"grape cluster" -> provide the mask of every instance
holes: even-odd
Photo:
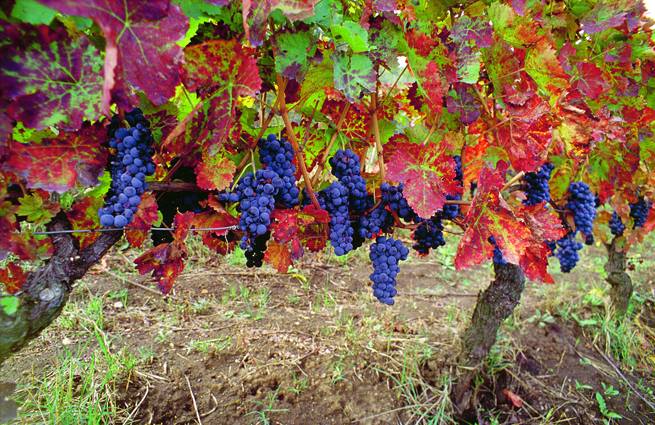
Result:
[[[560,263],[560,268],[563,273],[568,273],[576,266],[579,259],[578,251],[579,251],[584,247],[581,243],[575,240],[575,233],[569,233],[561,239],[557,241],[557,247],[555,254]]]
[[[430,249],[435,249],[446,244],[445,240],[443,236],[443,230],[444,228],[439,215],[436,215],[431,218],[423,221],[418,225],[413,234],[414,243],[413,247],[419,254],[426,255],[429,253]]]
[[[393,216],[385,209],[384,205],[380,205],[371,211],[369,214],[361,216],[358,221],[358,231],[361,238],[371,238],[379,234],[379,233],[388,231],[393,224]]]
[[[630,215],[634,221],[634,228],[643,227],[647,219],[652,203],[641,196],[636,203],[630,205]]]
[[[589,188],[587,184],[583,182],[572,182],[569,187],[569,198],[566,207],[573,213],[576,230],[582,232],[586,237],[587,242],[593,242],[593,222],[596,216],[596,198]]]
[[[554,167],[551,163],[546,163],[536,172],[530,172],[525,175],[523,179],[524,183],[523,187],[526,197],[523,201],[523,204],[528,206],[550,201],[549,180]]]
[[[219,197],[224,201],[239,202],[240,220],[239,225],[244,234],[241,241],[241,248],[246,251],[246,256],[250,264],[261,266],[261,262],[268,238],[272,212],[275,207],[275,196],[283,185],[282,180],[273,170],[262,169],[244,176],[239,182],[235,192],[223,194]]]
[[[459,216],[461,210],[459,205],[455,204],[446,204],[443,209],[443,218],[452,220]],[[461,156],[456,155],[452,157],[456,163],[456,179],[463,187],[463,171],[462,167]],[[446,195],[446,200],[461,200],[462,196],[459,194],[455,195]]]
[[[350,208],[354,213],[360,213],[369,209],[373,204],[372,198],[368,195],[366,187],[366,182],[360,174],[360,160],[356,153],[349,149],[347,150],[338,150],[335,154],[329,161],[332,168],[332,173],[347,190]]]
[[[381,236],[376,239],[376,242],[371,245],[369,258],[372,262],[374,270],[370,277],[373,283],[373,294],[379,301],[385,304],[390,305],[394,304],[394,298],[397,293],[396,286],[396,278],[399,271],[399,261],[407,259],[409,250],[398,240]]]
[[[154,174],[155,166],[152,160],[153,150],[151,146],[153,139],[149,128],[149,124],[139,109],[134,109],[125,116],[131,128],[120,127],[120,119],[116,116],[112,118],[112,122],[109,127],[109,146],[117,151],[111,158],[110,171],[112,182],[103,207],[98,212],[101,226],[122,228],[131,223],[141,201],[141,197],[147,187],[146,176]]]
[[[354,231],[350,221],[348,206],[348,190],[345,186],[338,182],[334,182],[330,186],[319,192],[318,200],[322,208],[328,212],[330,217],[330,239],[336,255],[340,256],[345,254],[353,249],[353,235]]]
[[[490,236],[488,239],[489,243],[493,244],[494,249],[493,254],[493,263],[496,264],[500,265],[504,265],[508,264],[503,255],[502,252],[498,246],[494,236]]]
[[[296,171],[296,167],[293,162],[295,156],[292,145],[284,138],[278,139],[275,134],[271,134],[264,138],[260,139],[258,144],[260,155],[260,162],[279,175],[282,181],[282,185],[276,197],[276,201],[284,208],[291,208],[299,204],[299,190],[296,185],[296,180],[295,175]]]
[[[391,185],[385,181],[380,187],[381,191],[383,204],[387,205],[398,217],[408,222],[418,221],[420,219],[413,209],[409,205],[403,193],[404,186],[402,183],[396,186]]]
[[[620,236],[624,233],[625,227],[620,216],[618,215],[616,211],[614,211],[609,221],[609,227],[612,234],[616,236]]]

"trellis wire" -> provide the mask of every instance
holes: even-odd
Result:
[[[46,231],[32,232],[33,235],[53,235],[62,234],[85,233],[98,233],[131,230],[139,230],[144,231],[143,229],[139,229],[124,227],[122,228],[111,228],[89,229],[74,229],[66,230]],[[238,227],[240,226],[234,225],[233,226],[219,227],[191,228],[188,231],[195,232],[213,231],[232,230],[238,229]],[[175,228],[163,227],[151,227],[146,230],[175,231]]]

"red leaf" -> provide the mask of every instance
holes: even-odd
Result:
[[[27,275],[19,265],[10,261],[5,268],[0,268],[0,281],[4,286],[5,290],[10,294],[15,294],[20,290],[27,279]]]
[[[187,250],[185,244],[175,241],[169,244],[161,244],[147,251],[138,258],[134,260],[138,271],[143,275],[151,272],[154,279],[155,279],[162,293],[167,294],[170,292],[175,281],[184,269],[184,261],[187,256]]]
[[[523,404],[523,401],[520,396],[519,396],[510,390],[506,388],[502,389],[502,394],[506,397],[507,397],[510,402],[513,406],[517,408],[521,408]]]
[[[213,153],[207,151],[203,151],[202,160],[197,164],[195,169],[196,173],[196,181],[198,186],[204,190],[222,190],[227,189],[232,181],[236,169],[236,165],[220,151]]]
[[[303,244],[307,246],[310,250],[315,251],[319,246],[324,247],[327,236],[326,230],[329,220],[329,216],[325,210],[317,209],[312,205],[307,205],[300,211],[295,209],[279,210],[274,210],[272,214],[273,222],[271,226],[272,237],[277,242],[287,246],[293,259],[299,259],[303,254]]]
[[[195,215],[193,219],[193,225],[197,228],[217,228],[234,226],[238,223],[238,219],[232,216],[221,207],[220,210],[203,212]],[[234,249],[236,242],[236,238],[229,235],[229,230],[204,231],[200,233],[204,244],[218,253],[224,255]]]
[[[269,241],[265,254],[265,260],[274,267],[275,267],[278,272],[283,273],[287,272],[292,263],[291,257],[291,253],[285,244],[281,244],[274,241]]]
[[[489,241],[489,237],[493,236],[505,259],[510,263],[519,264],[521,256],[525,253],[527,242],[531,240],[532,235],[529,228],[517,218],[506,203],[500,196],[500,189],[504,186],[506,165],[500,162],[496,170],[487,167],[482,170],[479,181],[479,186],[465,219],[467,228],[459,244],[455,262],[456,269],[460,270],[480,263],[492,257],[493,253],[493,247]]]
[[[186,60],[183,77],[186,86],[190,89],[198,92],[200,96],[209,101],[203,103],[201,111],[195,114],[192,124],[192,131],[185,135],[185,143],[193,146],[199,142],[207,144],[219,144],[229,140],[238,140],[238,134],[231,133],[238,128],[236,117],[238,96],[254,96],[261,87],[261,80],[253,50],[244,47],[235,40],[213,40],[200,44],[191,46],[184,50]],[[181,149],[168,149],[179,154]]]
[[[115,45],[118,50],[118,69],[122,80],[130,84],[133,89],[143,91],[152,102],[158,105],[165,103],[175,92],[175,87],[180,83],[178,64],[182,59],[182,52],[176,42],[184,37],[188,26],[187,19],[178,6],[167,0],[39,0],[44,4],[66,14],[89,17],[99,25],[104,34],[110,49]],[[107,65],[111,67],[111,60]]]
[[[545,159],[552,136],[552,122],[549,115],[544,112],[549,110],[548,105],[535,93],[521,105],[513,104],[508,105],[508,116],[507,122],[496,130],[498,142],[505,150],[513,168],[519,171],[534,171],[539,168]]]
[[[71,224],[73,229],[92,229],[99,228],[98,209],[102,207],[103,201],[102,199],[89,196],[81,199],[74,203],[70,210],[66,213],[67,217]],[[85,248],[94,242],[100,234],[96,233],[80,233],[75,235],[80,244],[80,248]]]
[[[52,30],[44,26],[35,27],[21,26],[15,28],[21,31],[23,43],[17,42],[6,45],[0,52],[0,89],[7,98],[13,101],[9,106],[9,114],[15,119],[21,121],[28,127],[42,129],[56,125],[68,130],[76,130],[81,127],[83,120],[96,120],[100,115],[101,94],[103,86],[103,78],[100,70],[102,59],[99,51],[83,36],[71,38],[64,29]]]
[[[434,61],[430,61],[424,70],[418,72],[418,76],[417,80],[425,93],[428,105],[435,119],[441,114],[443,106],[443,89],[440,72],[438,66]]]
[[[126,237],[131,246],[138,248],[142,246],[150,232],[153,223],[157,221],[158,217],[158,207],[155,196],[151,193],[146,193],[141,197],[141,202],[135,215],[125,232]]]
[[[184,242],[194,222],[195,213],[191,212],[186,212],[184,213],[177,213],[174,219],[174,230],[173,234],[175,241],[180,242]]]
[[[584,95],[592,99],[597,99],[606,90],[608,85],[603,78],[601,69],[591,63],[586,62],[584,63],[578,63],[577,68],[579,72],[579,79],[576,83],[575,87]]]
[[[262,44],[265,33],[266,24],[269,14],[275,10],[278,9],[292,21],[308,18],[314,14],[314,6],[319,0],[243,0],[243,23],[246,36],[254,47]]]
[[[443,207],[447,194],[456,195],[461,189],[456,179],[455,169],[456,164],[452,157],[437,151],[437,144],[422,145],[407,143],[399,143],[393,156],[387,164],[388,178],[405,184],[404,193],[408,203],[420,217],[428,218]]]
[[[9,150],[9,158],[1,167],[18,175],[26,180],[28,188],[39,188],[49,191],[54,191],[62,193],[79,186],[87,187],[96,185],[100,176],[107,164],[108,151],[100,145],[104,137],[104,131],[99,125],[84,127],[76,133],[61,133],[58,137],[51,139],[44,139],[40,144],[34,143],[27,144],[11,143]]]

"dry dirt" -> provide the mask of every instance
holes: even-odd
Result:
[[[124,348],[134,353],[151,353],[115,390],[120,404],[136,418],[136,423],[171,424],[202,424],[375,424],[444,423],[452,412],[446,395],[457,372],[458,337],[471,313],[479,290],[484,289],[492,277],[489,266],[460,273],[447,266],[449,258],[413,259],[402,265],[397,302],[393,307],[382,306],[373,299],[368,286],[369,263],[353,256],[344,267],[328,257],[306,257],[294,273],[279,275],[268,269],[250,270],[201,258],[187,269],[168,299],[124,281],[145,282],[130,271],[131,253],[116,253],[92,270],[72,296],[71,307],[63,315],[74,322],[91,296],[103,299],[103,331],[114,352]],[[608,408],[625,417],[617,423],[655,424],[655,414],[639,396],[654,387],[653,365],[638,364],[628,371],[619,360],[606,355],[602,340],[575,321],[555,314],[551,319],[534,320],[535,314],[560,302],[580,302],[594,285],[603,287],[596,263],[590,262],[576,274],[557,278],[570,280],[565,289],[529,283],[520,308],[501,332],[500,342],[475,391],[479,409],[468,417],[472,423],[489,423],[603,423],[594,394],[608,384],[620,390],[620,396],[606,397]],[[0,381],[23,382],[48,369],[58,353],[77,347],[94,347],[95,338],[77,327],[54,326],[0,371]],[[653,280],[642,266],[637,283],[643,297],[652,296]],[[637,314],[642,323],[655,316],[652,304],[646,302]],[[111,295],[126,287],[127,305]],[[653,350],[655,337],[637,349]],[[591,315],[597,307],[591,306],[575,314]]]

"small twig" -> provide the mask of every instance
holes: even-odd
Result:
[[[515,183],[522,179],[525,174],[526,173],[522,171],[518,173],[507,182],[505,184],[501,189],[501,192],[507,189]]]
[[[385,181],[385,167],[383,155],[383,149],[380,137],[380,133],[378,120],[377,115],[377,87],[376,92],[372,94],[370,109],[371,117],[371,131],[374,137],[377,151],[378,155],[378,163],[380,171],[380,175],[381,181]]]
[[[347,103],[342,111],[340,116],[337,121],[334,132],[331,137],[329,142],[317,164],[317,169],[314,174],[312,181],[313,184],[317,184],[324,166],[327,161],[327,158],[340,132],[342,126],[349,111],[351,104]]]
[[[655,404],[654,404],[643,396],[626,377],[621,371],[619,367],[594,343],[594,347],[608,365],[609,364],[615,372],[631,389],[640,399],[654,411],[655,411]]]
[[[307,170],[303,155],[295,135],[287,110],[284,91],[286,84],[282,77],[278,74],[277,78],[278,88],[279,109],[287,131],[287,136],[295,151],[297,161],[302,173],[306,189],[312,203],[317,209],[320,209],[320,205],[313,190],[311,179]]]
[[[143,290],[154,294],[162,298],[162,293],[152,288],[148,287],[136,282],[114,273],[108,270],[103,268],[102,272],[115,278],[123,281],[138,288]],[[170,298],[176,298],[172,295],[169,295]]]
[[[144,395],[134,408],[130,413],[123,423],[126,424],[126,423],[130,423],[131,418],[134,416],[147,397],[149,393],[149,385],[146,385],[146,387]]]
[[[404,73],[408,68],[408,65],[405,65],[405,66],[396,79],[385,96],[380,103],[379,106],[380,107],[384,105],[390,96],[400,80]]]
[[[202,421],[201,418],[196,401],[196,399],[191,386],[188,376],[185,373],[184,377],[185,376],[186,381],[192,400],[197,420],[199,425],[202,425]]]
[[[210,415],[216,411],[219,406],[219,404],[215,396],[210,391],[210,396],[214,403],[214,407],[209,411],[205,413],[202,414],[201,417],[204,418]]]

